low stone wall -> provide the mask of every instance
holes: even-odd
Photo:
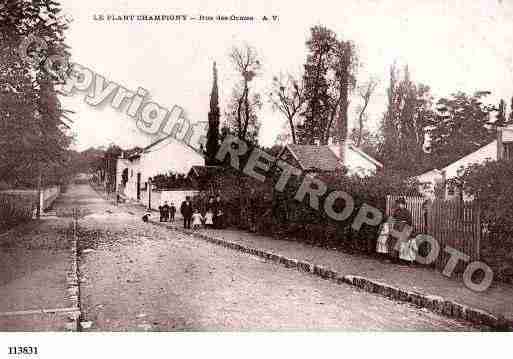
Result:
[[[152,191],[152,208],[157,208],[161,205],[167,200],[168,204],[174,203],[174,204],[178,211],[181,204],[185,199],[188,195],[192,199],[196,195],[200,192],[199,191],[193,190],[171,190],[167,191]]]
[[[50,208],[53,203],[57,198],[60,194],[61,190],[60,186],[52,186],[54,187],[49,187],[42,190],[40,200],[41,209],[44,210]],[[37,198],[38,191],[33,189],[26,190],[11,190],[1,191],[0,193],[13,196],[17,196],[20,198]],[[37,201],[34,205],[37,206]]]
[[[141,191],[141,201],[134,201],[152,209],[158,209],[159,206],[164,204],[164,202],[168,201],[168,204],[174,203],[174,204],[178,211],[181,204],[188,195],[192,198],[200,192],[196,190],[152,190],[149,198],[148,190],[144,190],[146,191]]]

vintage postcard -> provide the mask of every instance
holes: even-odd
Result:
[[[513,321],[513,0],[436,0],[254,1],[0,0],[0,332],[6,335],[0,349],[8,358],[45,357],[44,342],[58,338],[84,347],[78,354],[111,358],[94,344],[79,344],[93,332],[104,333],[93,340],[114,340],[120,332],[139,332],[141,340],[169,340],[170,333],[267,333],[271,337],[300,332],[338,333],[348,347],[352,332],[511,332]],[[367,346],[377,354],[392,343],[390,338],[368,345],[369,333],[358,346]],[[206,350],[207,338],[186,344]],[[128,356],[136,342],[124,337]],[[394,343],[396,356],[411,350]],[[287,346],[294,347],[310,340],[295,338]],[[239,349],[245,354],[250,342]]]

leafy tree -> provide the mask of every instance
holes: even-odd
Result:
[[[318,142],[322,144],[327,144],[330,137],[340,141],[347,137],[347,111],[349,104],[349,94],[356,84],[355,74],[357,63],[357,58],[354,44],[349,41],[339,41],[332,31],[322,26],[311,27],[311,38],[306,42],[308,53],[305,66],[304,81],[306,102],[305,119],[304,123],[298,128],[299,136],[298,142],[306,144],[314,144]]]
[[[387,91],[388,97],[388,105],[382,121],[381,130],[383,138],[379,157],[384,163],[387,170],[399,171],[407,175],[414,175],[428,166],[426,162],[427,157],[424,152],[425,130],[428,125],[432,123],[434,113],[432,109],[432,97],[428,86],[415,83],[411,80],[408,67],[404,68],[402,77],[395,64],[390,68],[390,84]]]
[[[348,114],[348,110],[350,102],[349,98],[350,94],[356,85],[356,74],[358,65],[358,59],[355,45],[350,41],[339,41],[335,49],[335,57],[332,66],[334,77],[331,81],[330,124],[336,119],[335,131],[332,136],[336,142],[342,142],[348,138],[348,125],[349,121]]]
[[[47,48],[40,54],[42,59],[52,55],[68,56],[63,34],[68,22],[60,13],[60,5],[56,2],[48,0],[32,1],[19,0],[21,1],[7,0],[0,8],[0,33],[2,37],[0,56],[0,143],[5,150],[0,156],[0,177],[14,184],[35,184],[37,173],[53,166],[66,166],[68,157],[66,151],[72,139],[67,130],[67,124],[63,121],[66,111],[61,108],[54,85],[58,79],[53,71],[49,71],[43,65],[43,61],[34,65],[21,57],[18,50],[22,41],[32,34],[44,40]],[[32,54],[35,50],[34,45],[26,50]]]
[[[488,161],[482,164],[474,164],[469,166],[462,170],[456,180],[456,184],[463,188],[464,192],[472,196],[481,204],[481,208],[485,219],[499,225],[507,227],[509,232],[513,234],[513,181],[510,180],[513,173],[513,161],[509,160],[502,160],[500,161]]]
[[[480,91],[473,95],[469,95],[463,92],[458,92],[447,98],[440,99],[437,104],[437,113],[430,123],[430,131],[432,154],[434,161],[434,167],[440,168],[478,149],[494,140],[496,135],[494,131],[490,129],[489,122],[489,113],[495,110],[493,106],[485,105],[482,101],[490,92]]]
[[[509,160],[489,161],[483,164],[474,164],[464,169],[455,180],[455,184],[461,187],[468,194],[472,195],[479,205],[481,221],[486,225],[488,235],[481,241],[481,260],[485,261],[493,270],[496,278],[511,282],[513,282],[513,183],[511,179],[513,172],[513,161]]]
[[[104,156],[103,161],[103,167],[106,178],[107,188],[107,192],[113,192],[115,191],[117,171],[117,160],[123,152],[121,148],[115,144],[111,144],[107,149]]]

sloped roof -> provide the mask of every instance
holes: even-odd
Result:
[[[488,144],[465,156],[451,163],[442,169],[442,171],[445,171],[447,178],[451,178],[457,176],[458,170],[462,167],[466,167],[472,164],[476,163],[481,164],[488,160],[497,161],[497,139]]]
[[[291,144],[286,146],[298,162],[303,170],[312,169],[317,169],[323,171],[332,171],[338,167],[340,162],[338,159],[328,146],[304,145],[297,145]]]
[[[369,161],[373,163],[377,166],[379,167],[383,167],[383,164],[374,158],[355,145],[353,144],[349,144],[350,149],[357,153]]]
[[[197,177],[204,178],[210,176],[215,175],[224,170],[224,168],[220,166],[192,166],[190,171],[189,172],[188,176],[193,175]]]
[[[444,171],[447,178],[451,178],[457,176],[458,170],[463,167],[463,168],[473,164],[477,163],[481,164],[488,160],[497,161],[497,140],[493,140],[493,141],[451,163],[441,169],[433,169],[414,177],[420,178],[430,174],[431,172],[436,173],[437,170],[441,175]]]
[[[129,159],[133,159],[134,158],[139,157],[143,150],[142,148],[136,146],[130,149],[123,151],[123,158]]]
[[[357,147],[350,143],[345,142],[343,145],[326,145],[322,146],[310,145],[297,145],[291,144],[286,146],[299,163],[303,170],[310,169],[315,169],[323,171],[333,171],[341,164],[340,155],[340,146],[344,146],[342,151],[352,151],[378,167],[384,167],[381,163],[373,158]]]

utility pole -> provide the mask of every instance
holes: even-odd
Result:
[[[39,219],[41,215],[42,210],[43,210],[41,207],[42,203],[41,199],[42,195],[42,166],[40,160],[38,163],[38,173],[37,192],[37,218]]]

